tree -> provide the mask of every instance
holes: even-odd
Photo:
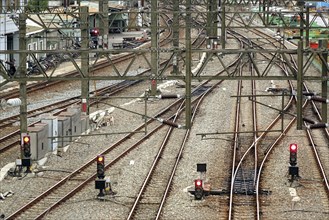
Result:
[[[29,0],[27,5],[27,9],[32,12],[39,12],[45,10],[48,6],[48,0]]]

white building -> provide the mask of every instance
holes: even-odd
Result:
[[[19,45],[18,36],[18,28],[11,18],[12,14],[0,14],[0,50],[7,50],[18,49],[18,43]],[[8,55],[0,54],[0,59],[5,60],[15,57],[8,57],[11,55]]]

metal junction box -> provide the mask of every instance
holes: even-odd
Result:
[[[58,148],[67,146],[70,142],[70,137],[69,139],[68,135],[71,135],[70,128],[70,123],[71,125],[70,118],[61,116],[58,116],[58,137]]]
[[[81,106],[77,105],[76,105],[69,107],[67,110],[67,112],[72,112],[76,113],[76,117],[80,119],[79,123],[77,127],[77,131],[76,135],[79,135],[83,133],[84,131],[85,133],[83,126],[85,125],[81,124],[84,122],[81,120],[84,115],[81,111]],[[79,129],[80,127],[80,131]]]
[[[85,115],[81,115],[81,134],[83,134],[88,133],[89,127],[89,116]]]
[[[49,150],[50,152],[55,151],[57,150],[58,144],[58,137],[57,139],[58,133],[58,118],[55,116],[48,116],[42,119],[41,118],[41,123],[49,124],[48,125],[48,144]],[[54,138],[49,138],[52,137]]]
[[[43,123],[37,123],[32,127],[28,127],[28,134],[30,135],[31,139],[31,159],[34,160],[39,160],[43,158],[45,156],[48,151],[48,125]]]
[[[70,112],[64,112],[60,113],[60,116],[64,116],[65,117],[70,118],[70,127],[71,131],[69,135],[77,136],[81,134],[81,114],[80,112],[76,112],[72,111]],[[76,137],[70,137],[70,141],[73,141],[78,138]]]

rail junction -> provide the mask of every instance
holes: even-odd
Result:
[[[92,219],[96,218],[123,219],[281,219],[325,219],[329,214],[329,160],[327,108],[328,55],[327,38],[316,39],[319,46],[315,48],[309,34],[328,29],[328,21],[322,10],[313,10],[303,1],[231,1],[205,0],[163,1],[154,0],[124,1],[123,5],[112,5],[112,1],[101,0],[97,1],[63,1],[63,5],[56,6],[27,4],[10,5],[7,1],[0,1],[1,18],[8,19],[17,26],[16,39],[19,47],[0,51],[0,96],[1,102],[0,135],[0,183],[0,219]],[[43,31],[31,34],[29,30],[31,20]],[[28,45],[41,39],[48,44],[33,49]],[[17,62],[14,74],[9,71],[13,64],[8,60]],[[65,42],[63,47],[54,49],[55,42]],[[324,26],[314,25],[321,20]],[[61,36],[52,36],[57,31]]]

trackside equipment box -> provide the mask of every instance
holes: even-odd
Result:
[[[70,138],[67,136],[71,134],[70,127],[70,118],[59,116],[58,117],[58,148],[64,147],[68,145],[70,142]]]
[[[48,125],[46,124],[34,124],[36,125],[32,127],[28,127],[28,134],[30,135],[31,141],[31,159],[34,160],[39,160],[43,158],[46,154],[47,153],[49,148],[48,145]]]
[[[79,136],[81,133],[81,114],[80,112],[76,112],[72,111],[70,112],[64,112],[60,113],[60,116],[66,117],[70,119],[70,135],[77,136]],[[73,141],[78,138],[76,137],[70,137],[70,141]]]
[[[85,134],[88,133],[89,127],[89,116],[85,115],[81,115],[81,134]]]
[[[58,137],[57,139],[58,133],[58,118],[55,116],[48,116],[41,119],[41,123],[49,124],[48,125],[48,142],[49,152],[52,152],[57,150],[58,144]],[[51,137],[53,138],[50,138]]]
[[[80,118],[80,122],[76,125],[79,125],[75,128],[77,128],[77,132],[76,135],[79,135],[85,132],[83,127],[86,126],[83,123],[82,117],[85,115],[82,111],[81,113],[81,106],[77,105],[76,105],[69,107],[67,110],[67,112],[72,112],[76,113],[76,116],[75,116],[78,121],[78,118]],[[80,127],[80,132],[79,130]]]

